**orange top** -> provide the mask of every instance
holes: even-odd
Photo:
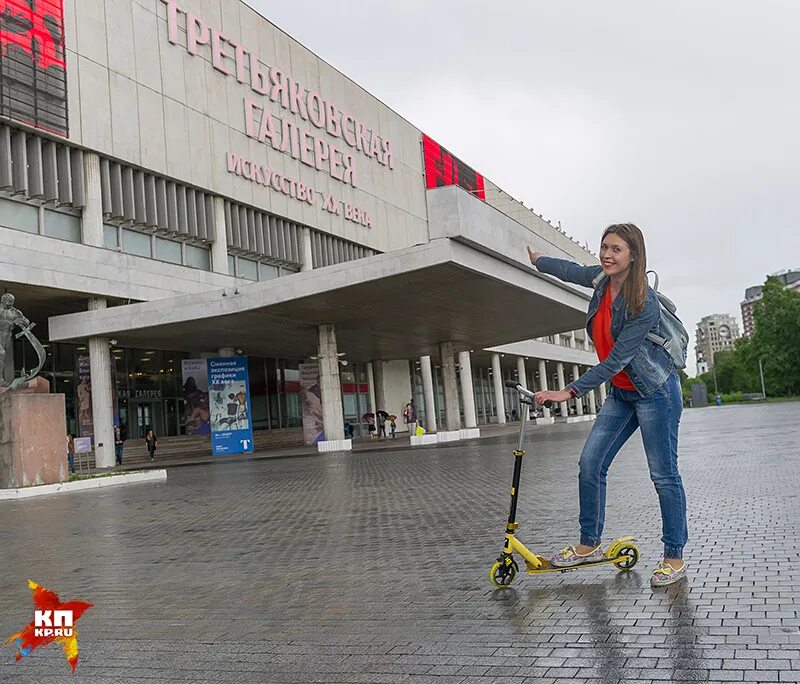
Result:
[[[614,343],[611,333],[612,310],[611,289],[609,284],[592,321],[592,335],[598,357],[601,362],[607,358],[613,347]],[[612,384],[622,389],[636,391],[635,387],[628,376],[623,370],[611,378]]]

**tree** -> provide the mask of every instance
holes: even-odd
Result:
[[[762,300],[757,303],[754,310],[755,330],[752,340],[741,347],[742,358],[751,373],[754,365],[757,373],[758,359],[762,359],[767,395],[795,395],[800,393],[800,293],[784,287],[783,283],[776,278],[769,277],[764,286]]]

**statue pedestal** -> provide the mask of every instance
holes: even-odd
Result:
[[[0,396],[0,489],[17,488],[29,485],[50,484],[67,481],[69,474],[66,452],[65,398],[63,394],[46,394],[48,383],[39,377],[29,382],[26,389],[3,392]]]

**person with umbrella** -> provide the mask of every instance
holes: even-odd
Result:
[[[381,436],[384,438],[386,437],[386,428],[385,423],[389,416],[388,412],[384,410],[378,410],[377,413],[378,437],[380,440]]]
[[[368,424],[368,432],[371,440],[375,437],[375,433],[376,429],[375,424],[375,413],[369,412],[362,415],[362,420]]]
[[[397,416],[390,413],[387,418],[390,423],[391,435],[392,439],[395,439],[396,426],[396,422]]]

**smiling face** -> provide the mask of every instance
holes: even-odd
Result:
[[[601,245],[599,254],[604,273],[608,276],[624,277],[630,270],[633,257],[630,247],[626,241],[618,235],[614,233],[608,233],[603,239]]]

